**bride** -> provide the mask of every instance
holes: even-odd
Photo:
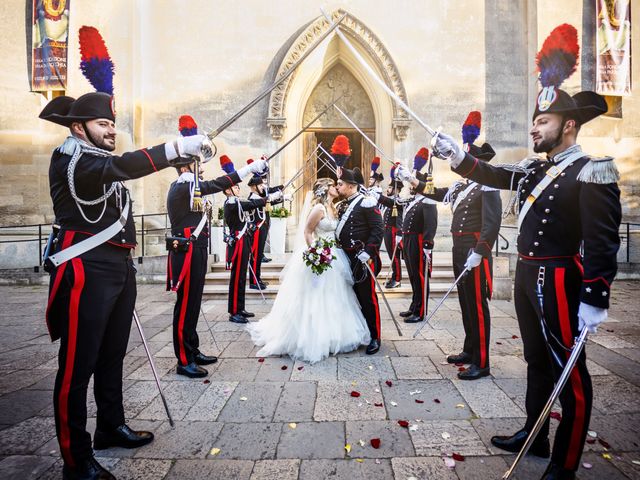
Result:
[[[304,230],[298,236],[293,254],[281,274],[281,285],[270,313],[258,322],[246,326],[255,344],[262,347],[255,355],[262,356],[289,354],[291,358],[316,363],[332,354],[351,351],[370,342],[370,334],[359,304],[352,288],[353,282],[349,261],[344,252],[334,246],[331,251],[337,258],[333,260],[330,268],[320,275],[316,275],[304,264],[303,253],[317,238],[335,239],[334,233],[338,222],[334,202],[338,195],[334,181],[330,178],[320,178],[315,183],[305,202],[303,213],[309,210]]]

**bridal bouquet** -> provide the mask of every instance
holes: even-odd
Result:
[[[303,259],[308,267],[310,267],[313,273],[320,275],[332,266],[331,263],[336,257],[332,252],[331,247],[335,245],[334,241],[327,239],[318,239],[306,250],[303,253]]]

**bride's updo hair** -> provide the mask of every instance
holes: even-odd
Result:
[[[313,184],[311,207],[321,203],[323,205],[331,210],[334,216],[336,215],[336,211],[335,206],[332,199],[328,195],[329,189],[331,186],[335,186],[335,181],[331,178],[320,178]]]

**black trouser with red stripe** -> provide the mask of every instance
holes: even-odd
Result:
[[[403,236],[403,253],[404,259],[412,289],[412,301],[409,309],[414,315],[422,317],[428,305],[429,291],[429,280],[431,268],[428,269],[426,281],[426,302],[424,302],[425,274],[426,256],[423,250],[423,234],[404,233]]]
[[[380,321],[380,311],[376,288],[375,280],[370,274],[368,270],[356,256],[357,252],[344,250],[349,258],[351,267],[354,274],[354,283],[353,288],[368,326],[371,335],[371,339],[380,339],[381,330]],[[370,265],[376,277],[381,269],[381,260],[377,254],[370,259]]]
[[[531,431],[563,370],[551,356],[549,348],[553,349],[564,365],[571,354],[557,343],[561,341],[565,348],[572,348],[575,337],[579,336],[578,325],[578,313],[582,274],[581,265],[573,260],[537,262],[519,259],[516,271],[514,296],[516,310],[524,347],[524,356],[527,363],[526,423],[524,429]],[[586,365],[586,356],[583,350],[559,398],[562,408],[562,419],[558,427],[553,447],[552,461],[565,469],[574,470],[578,468],[588,428],[592,405],[592,384]],[[544,338],[540,317],[540,310],[536,289],[540,265],[545,267],[545,278],[543,290],[544,306],[544,316],[547,327],[558,342],[547,333],[548,341]],[[547,437],[549,430],[548,418],[537,438]]]
[[[490,327],[490,314],[488,301],[491,297],[492,269],[492,257],[484,258],[479,266],[466,273],[457,286],[459,303],[461,308],[465,337],[463,351],[472,357],[471,363],[480,368],[488,368],[490,364],[489,359]],[[458,241],[454,236],[454,246],[452,250],[454,275],[456,279],[463,270],[469,254],[469,249],[474,247],[463,241]]]
[[[401,246],[398,246],[394,257],[393,255],[396,248],[396,237],[398,233],[398,228],[394,226],[386,226],[384,233],[384,244],[391,261],[392,275],[392,279],[400,283],[402,277],[401,262]]]
[[[207,247],[192,244],[190,254],[185,252],[169,252],[169,258],[172,272],[181,272],[184,267],[186,270],[184,276],[177,290],[177,298],[173,314],[173,339],[174,351],[179,363],[184,366],[194,362],[196,356],[199,352],[199,338],[196,330],[200,312],[206,272],[208,252]]]
[[[253,233],[253,238],[251,252],[252,256],[251,263],[255,276],[251,274],[249,275],[250,285],[256,285],[256,278],[261,282],[261,268],[262,258],[264,257],[264,253],[269,226],[267,222],[265,221],[260,228]]]
[[[53,297],[48,308],[48,321],[55,324],[61,336],[59,355],[59,366],[54,389],[54,408],[57,435],[62,456],[66,464],[73,466],[79,462],[92,456],[91,436],[86,430],[87,411],[86,407],[87,391],[90,378],[94,375],[94,392],[97,409],[97,430],[110,431],[125,423],[122,392],[123,359],[126,353],[136,296],[135,269],[131,260],[123,255],[121,261],[87,260],[75,258],[57,268],[51,275]]]
[[[249,259],[252,241],[252,236],[245,234],[231,247],[227,247],[227,264],[231,263],[231,272],[229,284],[228,305],[228,313],[234,315],[245,309],[245,300],[246,282]]]

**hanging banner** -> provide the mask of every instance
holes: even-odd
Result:
[[[66,89],[67,77],[67,57],[69,8],[70,0],[33,0],[32,35],[32,53],[31,90],[36,92],[45,91],[58,91]]]
[[[611,96],[625,96],[631,94],[631,16],[629,0],[596,0],[597,19],[596,40],[597,49],[596,72],[596,91],[601,94]]]

